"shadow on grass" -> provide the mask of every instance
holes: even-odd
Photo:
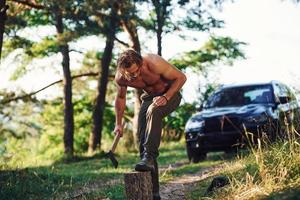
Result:
[[[91,160],[98,159],[103,159],[108,158],[106,154],[107,154],[107,152],[101,151],[101,152],[96,154],[92,156],[75,156],[77,155],[70,157],[62,157],[61,159],[57,160],[53,163],[54,165],[59,164],[65,163],[66,164],[78,162]]]
[[[0,170],[0,199],[52,199],[60,193],[64,192],[68,193],[68,192],[84,186],[92,182],[105,183],[113,179],[121,179],[124,173],[131,164],[135,162],[134,156],[128,156],[126,160],[122,161],[122,167],[117,169],[113,168],[111,161],[103,156],[105,154],[101,154],[90,158],[83,158],[76,157],[71,161],[60,160],[48,166],[30,167],[22,169],[10,170]]]
[[[28,167],[28,168],[13,170],[4,170],[0,171],[0,199],[52,199],[61,194],[67,194],[79,188],[85,187],[91,183],[95,182],[99,183],[96,190],[91,193],[83,193],[88,199],[98,196],[96,195],[110,197],[118,196],[121,198],[124,192],[124,185],[118,182],[114,187],[108,186],[98,187],[102,183],[106,183],[112,180],[122,179],[125,172],[132,171],[134,166],[139,160],[139,154],[135,153],[115,154],[116,158],[119,162],[119,166],[116,170],[112,165],[110,159],[105,156],[105,152],[101,152],[91,157],[81,157],[77,156],[71,159],[64,159],[55,161],[52,165],[46,166]],[[184,144],[176,143],[169,146],[163,147],[160,149],[159,164],[161,166],[182,162],[187,163],[187,157]],[[205,163],[197,165],[185,165],[178,168],[178,171],[170,175],[177,176],[186,173],[193,173],[206,165]],[[215,155],[213,154],[208,156],[208,163],[225,159],[230,159],[234,156],[220,155]]]
[[[208,153],[206,161],[207,160],[214,161],[218,161],[222,160],[231,161],[237,158],[246,157],[248,154],[249,156],[249,151],[246,149],[241,149],[237,151],[223,152],[224,151],[218,152],[214,152]]]

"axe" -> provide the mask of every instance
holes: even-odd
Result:
[[[116,134],[112,145],[111,150],[106,154],[106,158],[107,157],[111,160],[114,167],[117,168],[118,166],[118,162],[115,157],[114,152],[119,141],[120,137],[120,135],[118,134]]]

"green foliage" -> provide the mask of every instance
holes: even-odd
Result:
[[[15,34],[16,31],[20,29],[25,28],[27,25],[27,23],[23,16],[25,8],[21,6],[18,6],[17,4],[10,1],[7,1],[7,6],[8,4],[9,8],[7,12],[7,16],[8,16],[5,22],[5,33],[8,35]]]
[[[62,99],[56,99],[58,100],[51,101],[47,103],[43,106],[43,111],[41,114],[40,123],[42,124],[43,128],[40,139],[39,140],[39,146],[38,151],[42,158],[51,158],[58,159],[62,157],[63,151],[63,108]]]
[[[31,47],[32,47],[33,43],[32,41],[26,38],[18,36],[16,36],[11,38],[10,38],[4,41],[3,46],[3,57],[5,57],[10,53],[15,50],[21,48],[22,50],[23,48],[25,52],[29,52]]]
[[[40,146],[39,153],[46,157],[54,157],[58,158],[62,156],[63,148],[62,144],[63,142],[63,105],[61,100],[55,100],[57,101],[50,102],[45,105],[42,115],[43,132],[40,141]],[[92,123],[93,100],[91,96],[83,95],[79,98],[74,98],[73,102],[74,108],[74,149],[75,153],[82,154],[86,152],[88,148],[88,144],[89,138],[92,128]],[[104,112],[103,135],[111,135],[111,131],[114,127],[114,112],[112,106],[107,105]]]
[[[59,50],[56,39],[52,36],[48,36],[38,43],[34,43],[32,46],[32,47],[28,53],[29,54],[35,58],[40,58],[44,57],[49,56],[54,53],[58,53],[59,51]]]
[[[33,44],[34,43],[30,40],[29,40],[26,38],[18,36],[16,36],[11,39],[7,40],[4,42],[4,46],[2,46],[6,49],[11,51],[17,49],[17,48],[30,49]]]
[[[241,58],[245,58],[245,56],[243,52],[240,48],[242,46],[247,44],[243,42],[240,42],[229,37],[220,37],[212,36],[210,40],[204,45],[203,50],[204,50],[203,55],[203,60],[200,61],[203,62],[208,62],[212,63],[215,60],[217,60],[225,62],[232,64],[233,60]]]
[[[164,118],[164,128],[169,129],[174,129],[179,132],[183,133],[184,131],[185,125],[190,116],[194,113],[195,113],[196,109],[194,104],[185,103],[177,108],[172,114]]]
[[[81,72],[92,71],[99,71],[99,67],[101,71],[101,68],[98,66],[100,65],[100,61],[99,58],[100,58],[102,54],[100,52],[92,51],[87,51],[84,55],[82,62],[82,65],[80,70],[79,73]],[[95,78],[94,79],[95,81]]]
[[[209,41],[204,44],[199,50],[195,50],[184,53],[180,58],[171,60],[172,64],[176,65],[179,69],[183,69],[190,68],[196,71],[206,71],[208,67],[212,66],[220,62],[228,64],[232,64],[234,60],[246,58],[241,48],[242,45],[245,45],[245,43],[237,41],[229,37],[220,37],[212,36]]]
[[[19,159],[19,153],[21,157],[25,154],[19,149],[23,149],[27,152],[29,152],[33,149],[28,149],[28,145],[30,146],[34,141],[32,138],[38,137],[41,130],[42,129],[40,125],[37,121],[38,114],[40,109],[39,104],[33,104],[30,99],[25,99],[22,101],[13,102],[4,104],[1,102],[0,104],[0,162],[8,162],[12,161],[13,162]],[[1,101],[4,101],[11,98],[15,97],[16,94],[14,92],[0,91],[0,97]]]
[[[200,18],[199,16],[195,17],[191,16],[193,15],[189,15],[180,23],[184,26],[191,30],[200,31],[208,31],[213,28],[222,28],[224,25],[224,21],[215,19],[211,16],[207,17],[207,19],[203,19],[202,15]],[[197,17],[198,17],[199,19],[197,20]]]
[[[93,106],[90,100],[87,96],[83,96],[81,99],[77,99],[73,102],[74,108],[74,123],[75,127],[74,134],[75,132],[74,139],[74,148],[75,152],[79,152],[82,153],[87,151],[88,147],[88,141],[89,135],[91,131],[91,123],[92,119],[91,115],[93,107]]]
[[[208,97],[219,87],[219,84],[213,83],[206,83],[208,84],[203,84],[201,88],[198,88],[198,93],[197,100],[196,104],[202,106],[205,101],[207,101]]]
[[[186,16],[181,19],[180,19],[178,23],[183,27],[185,27],[191,30],[200,31],[209,31],[214,28],[223,28],[224,26],[224,22],[225,21],[216,19],[211,13],[211,10],[221,9],[223,4],[225,0],[223,0],[207,1],[207,2],[200,0],[196,1],[181,1],[177,2],[182,6],[180,7],[184,7],[186,12]]]
[[[18,17],[22,17],[26,22],[26,26],[28,27],[41,26],[49,25],[53,24],[53,17],[48,13],[47,9],[26,9],[22,14],[22,15]]]

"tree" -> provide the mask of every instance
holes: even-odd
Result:
[[[67,157],[72,157],[73,155],[73,151],[74,129],[74,120],[72,98],[72,83],[70,67],[69,46],[67,43],[63,42],[58,45],[60,53],[61,53],[63,58],[62,60],[62,64],[64,77],[63,81],[64,85],[64,137],[65,153]],[[63,14],[61,9],[60,8],[61,5],[54,5],[52,10],[54,14],[55,20],[55,25],[57,32],[57,37],[61,37],[64,33]]]
[[[73,39],[78,37],[77,35],[72,33],[72,22],[65,23],[67,17],[68,17],[75,12],[74,7],[80,5],[79,1],[75,2],[63,1],[58,2],[50,0],[46,1],[30,2],[32,1],[19,1],[15,0],[14,4],[23,4],[26,8],[21,13],[16,9],[19,13],[19,15],[12,16],[12,24],[19,29],[26,27],[31,27],[43,25],[51,25],[55,26],[57,34],[53,37],[47,37],[38,44],[36,44],[26,39],[14,35],[13,39],[18,38],[20,42],[16,45],[25,48],[25,53],[32,58],[37,57],[41,57],[53,54],[59,52],[62,56],[64,95],[64,140],[65,154],[67,158],[72,157],[73,155],[74,120],[72,98],[72,81],[70,67],[69,47],[68,43]]]
[[[161,56],[162,54],[162,38],[163,28],[165,24],[167,18],[170,13],[170,9],[169,11],[168,8],[171,4],[171,1],[169,0],[151,0],[153,5],[154,5],[156,17],[155,23],[155,27],[154,28],[156,32],[157,42],[157,54]]]
[[[141,25],[147,30],[153,31],[156,35],[157,41],[157,54],[162,56],[162,46],[163,34],[176,31],[180,31],[182,36],[185,37],[184,30],[192,30],[201,32],[208,31],[213,28],[221,28],[223,24],[223,21],[215,19],[209,11],[210,9],[215,8],[220,8],[225,0],[217,0],[210,3],[206,1],[200,0],[195,1],[185,0],[169,1],[171,0],[138,0],[138,2],[147,3],[151,3],[153,6],[153,11],[150,11],[149,16],[151,17],[141,20]],[[184,14],[184,16],[179,18],[175,15],[175,9],[180,12]]]
[[[34,45],[29,41],[23,38],[20,38],[22,45],[26,44],[26,53],[31,54],[33,57],[39,54],[47,55],[53,50],[56,52],[61,52],[63,56],[63,66],[69,65],[69,57],[67,53],[70,51],[68,44],[72,40],[84,35],[102,33],[107,38],[106,45],[104,52],[101,57],[100,73],[97,90],[97,94],[93,116],[93,127],[91,136],[89,141],[91,149],[95,149],[98,144],[100,144],[101,136],[103,112],[105,105],[105,101],[106,87],[108,79],[108,67],[111,61],[115,27],[114,29],[109,22],[115,22],[111,18],[117,19],[116,17],[105,13],[110,9],[114,10],[113,13],[116,13],[115,8],[111,8],[114,3],[116,8],[116,2],[108,1],[103,1],[99,3],[98,1],[81,1],[79,0],[74,2],[61,2],[57,3],[52,1],[46,2],[42,1],[49,6],[46,6],[34,4],[30,1],[22,1],[21,3],[32,8],[39,9],[33,12],[27,13],[26,19],[33,23],[32,26],[39,24],[43,25],[48,24],[55,25],[58,34],[57,41],[51,42],[54,39],[50,37],[46,37],[47,44],[51,43],[51,45],[47,45],[43,47],[36,48],[32,48]],[[68,91],[72,90],[72,84],[67,84],[64,89],[65,93],[65,108],[69,108],[66,111],[65,123],[69,123],[65,127],[64,142],[66,147],[66,151],[73,151],[72,144],[74,132],[74,120],[68,116],[74,116],[70,102],[73,93]],[[68,67],[64,67],[65,84],[72,80],[70,70]],[[99,19],[95,20],[89,17],[90,12]],[[40,19],[44,19],[48,19],[41,22]],[[43,52],[39,52],[42,48]],[[69,134],[71,129],[72,134]]]
[[[0,61],[1,59],[2,45],[3,41],[3,37],[5,26],[6,15],[6,11],[8,8],[8,6],[6,4],[6,0],[0,0]]]
[[[141,48],[137,27],[138,23],[137,10],[134,3],[133,3],[129,1],[123,1],[120,8],[121,16],[121,26],[124,31],[129,35],[130,41],[130,45],[127,45],[132,48],[139,53],[141,53]],[[135,89],[135,98],[134,109],[133,126],[132,134],[134,139],[135,148],[138,149],[138,116],[141,105],[141,102],[140,97],[142,93],[142,89]]]
[[[104,3],[107,6],[106,9],[110,10],[108,16],[104,16],[100,13],[98,13],[98,23],[100,24],[104,23],[104,34],[106,38],[105,48],[103,54],[101,58],[101,68],[102,72],[100,77],[98,81],[97,91],[97,95],[94,109],[93,114],[93,125],[92,132],[90,136],[89,145],[89,154],[95,151],[98,145],[101,149],[101,137],[103,125],[103,115],[105,107],[105,99],[108,79],[109,71],[109,67],[112,57],[112,51],[114,46],[114,42],[118,24],[119,23],[117,14],[119,7],[118,1],[108,1]]]
[[[246,45],[246,43],[235,40],[229,37],[223,37],[211,36],[207,42],[201,47],[197,50],[193,50],[188,52],[184,52],[179,58],[173,59],[170,61],[180,69],[184,69],[189,68],[195,71],[200,71],[206,73],[209,67],[216,65],[218,63],[225,63],[230,65],[237,59],[244,59],[245,55],[240,46]]]

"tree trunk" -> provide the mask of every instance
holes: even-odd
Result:
[[[163,1],[156,0],[152,0],[152,2],[155,8],[156,16],[156,28],[157,46],[157,54],[161,56],[162,54],[162,38],[163,28],[165,21],[165,20],[167,13],[167,7],[170,6],[170,0],[161,0]]]
[[[5,28],[6,12],[7,9],[6,4],[6,0],[0,0],[0,59],[1,61],[2,48],[3,40],[3,36]]]
[[[124,177],[126,196],[128,200],[153,200],[152,189],[151,172],[129,172],[131,173],[126,173],[125,172]]]
[[[155,8],[156,18],[156,29],[157,45],[157,54],[161,56],[162,54],[162,25],[163,27],[162,18],[162,6],[159,0],[152,0],[152,2]]]
[[[63,80],[64,90],[64,147],[64,151],[66,158],[70,158],[73,157],[73,149],[74,127],[74,118],[73,114],[72,93],[72,79],[71,75],[70,66],[69,47],[67,43],[63,44],[65,43],[59,45],[59,50],[62,55],[63,76],[64,76]],[[55,26],[57,30],[58,36],[63,34],[64,30],[63,23],[62,11],[57,8],[55,12],[56,22]]]
[[[157,33],[157,54],[161,56],[162,54],[162,28],[159,24],[158,26]]]
[[[112,57],[112,52],[114,45],[114,40],[116,31],[117,21],[117,11],[114,4],[111,13],[110,22],[110,26],[108,30],[107,29],[106,39],[106,43],[103,55],[101,59],[101,70],[102,72],[98,82],[96,101],[93,113],[93,123],[92,132],[89,139],[89,145],[88,154],[92,154],[96,149],[98,145],[100,150],[101,146],[101,141],[103,121],[103,117],[105,106],[105,99],[108,79],[109,73],[109,67]]]

